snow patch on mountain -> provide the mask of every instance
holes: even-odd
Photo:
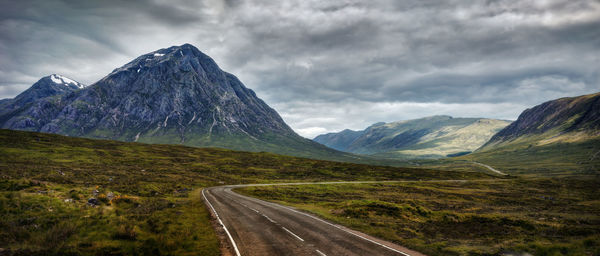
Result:
[[[52,74],[50,77],[50,78],[54,83],[59,84],[71,84],[76,86],[79,88],[83,88],[86,86],[62,75]]]

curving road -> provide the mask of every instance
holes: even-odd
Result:
[[[232,245],[234,255],[316,255],[320,256],[329,255],[383,255],[406,256],[421,256],[422,254],[389,242],[384,241],[324,220],[292,208],[237,194],[230,189],[243,186],[272,185],[270,184],[255,184],[253,185],[236,185],[208,188],[202,191],[204,197],[210,209],[224,229],[229,241]],[[324,183],[302,183],[305,184],[331,184],[323,182]],[[355,183],[353,182],[335,182],[339,183]]]

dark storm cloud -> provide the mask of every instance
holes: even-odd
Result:
[[[259,0],[151,1],[134,0],[82,1],[70,0],[0,1],[0,97],[12,97],[45,74],[60,73],[89,84],[141,54],[161,48],[190,42],[211,56],[226,70],[237,75],[262,98],[277,109],[291,126],[305,136],[346,128],[361,128],[376,121],[391,121],[436,114],[514,118],[525,108],[554,98],[600,91],[600,2],[587,0],[499,1],[452,0],[440,1],[351,0],[329,1],[290,0],[276,1]]]

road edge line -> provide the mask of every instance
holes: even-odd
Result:
[[[219,216],[215,209],[210,202],[206,196],[204,191],[205,191],[204,187],[202,190],[202,194],[205,200],[214,213],[219,223],[224,229],[234,248],[235,252],[237,256],[241,256],[241,255],[235,242],[227,228],[222,221]]]

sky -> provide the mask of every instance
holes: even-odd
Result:
[[[222,69],[235,75],[278,113],[300,135],[311,138],[319,134],[347,129],[359,130],[377,122],[390,122],[443,114],[458,117],[482,117],[514,120],[525,109],[555,98],[600,92],[600,1],[596,0],[438,0],[397,1],[393,0],[336,1],[300,0],[85,0],[0,0],[0,98],[12,98],[46,75],[57,73],[86,84],[91,84],[140,55],[170,46],[191,43],[214,59]]]

